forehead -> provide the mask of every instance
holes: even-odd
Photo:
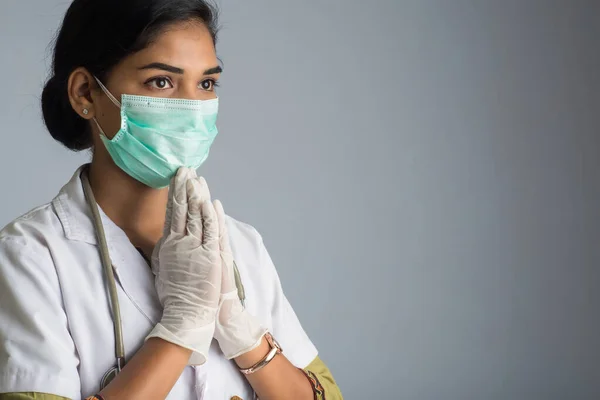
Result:
[[[172,65],[187,70],[205,69],[213,67],[218,64],[217,58],[212,37],[209,30],[204,24],[194,21],[187,21],[169,25],[159,32],[146,48],[133,55],[129,61],[139,67],[139,63],[160,62]]]

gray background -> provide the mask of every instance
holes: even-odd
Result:
[[[223,1],[219,53],[225,64],[221,93],[221,134],[203,173],[230,214],[259,228],[279,270],[287,294],[303,324],[334,373],[347,399],[600,399],[600,144],[599,133],[600,45],[600,1],[474,1],[375,0]],[[88,154],[73,154],[57,145],[42,127],[38,99],[49,62],[47,45],[69,2],[63,0],[1,0],[0,25],[1,124],[0,163],[2,190],[0,226],[36,205],[49,201]]]

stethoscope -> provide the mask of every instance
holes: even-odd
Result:
[[[120,373],[126,362],[120,309],[118,300],[116,282],[107,244],[106,237],[99,210],[88,177],[89,166],[85,166],[80,175],[85,196],[91,213],[100,251],[101,262],[105,273],[112,312],[115,342],[115,350],[116,364],[107,371],[103,376],[100,385],[100,389],[103,389]],[[241,279],[238,268],[234,260],[234,275],[239,298],[243,306],[245,302],[245,291]]]

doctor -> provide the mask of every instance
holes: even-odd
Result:
[[[73,150],[93,149],[92,163],[79,169],[51,202],[15,220],[0,232],[0,399],[216,399],[342,399],[341,394],[283,293],[279,278],[259,234],[251,227],[226,216],[219,201],[212,202],[206,181],[194,172],[205,161],[215,136],[218,99],[215,91],[222,70],[215,53],[216,27],[215,10],[202,0],[74,0],[67,12],[55,44],[52,75],[41,94],[44,119],[51,136]]]

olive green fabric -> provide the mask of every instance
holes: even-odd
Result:
[[[342,400],[343,398],[340,388],[337,385],[330,371],[323,361],[318,356],[304,369],[311,372],[316,375],[324,390],[326,400]]]
[[[325,391],[326,399],[329,400],[342,400],[343,398],[341,392],[336,383],[329,369],[319,357],[317,357],[304,369],[310,371],[317,376]],[[69,400],[66,398],[50,394],[31,392],[25,392],[21,393],[8,393],[0,394],[0,400]]]
[[[31,392],[25,392],[21,393],[8,393],[0,394],[0,400],[68,400],[67,398],[50,394]]]

